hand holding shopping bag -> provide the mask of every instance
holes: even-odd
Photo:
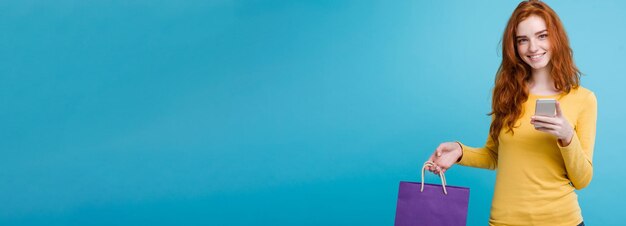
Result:
[[[420,226],[424,225],[433,226],[443,225],[448,226],[457,226],[466,225],[467,213],[469,201],[469,188],[453,186],[446,186],[445,176],[442,172],[438,173],[441,178],[442,184],[440,185],[424,183],[424,172],[427,166],[433,166],[433,162],[426,162],[422,168],[421,173],[422,178],[421,183],[400,181],[397,204],[395,226]]]

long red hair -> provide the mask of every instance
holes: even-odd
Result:
[[[531,16],[537,16],[543,19],[546,23],[552,56],[549,62],[551,76],[554,81],[555,88],[563,93],[568,93],[579,86],[580,72],[574,64],[572,51],[564,28],[557,14],[545,3],[534,0],[521,2],[513,12],[506,26],[502,40],[502,61],[496,75],[495,84],[492,100],[492,110],[489,114],[492,118],[489,135],[497,144],[500,132],[503,128],[507,128],[507,132],[513,133],[517,119],[522,116],[522,105],[528,98],[528,91],[527,82],[531,77],[531,67],[521,59],[517,52],[516,35],[517,26],[522,21]]]

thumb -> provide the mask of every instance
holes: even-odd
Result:
[[[560,104],[557,100],[556,105],[556,115],[557,117],[561,117],[562,116],[562,112],[560,106]]]
[[[441,146],[439,146],[436,150],[435,154],[437,157],[441,157],[442,153],[442,151],[443,151]]]

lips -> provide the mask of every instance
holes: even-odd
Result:
[[[527,57],[532,61],[538,61],[542,59],[542,57],[548,52],[544,52],[544,53],[533,55],[528,55]]]

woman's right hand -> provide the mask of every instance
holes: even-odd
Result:
[[[440,144],[433,153],[428,160],[429,161],[434,163],[434,166],[428,166],[427,169],[432,172],[436,174],[443,173],[452,166],[459,161],[462,156],[462,148],[460,144],[456,142],[446,142]]]

